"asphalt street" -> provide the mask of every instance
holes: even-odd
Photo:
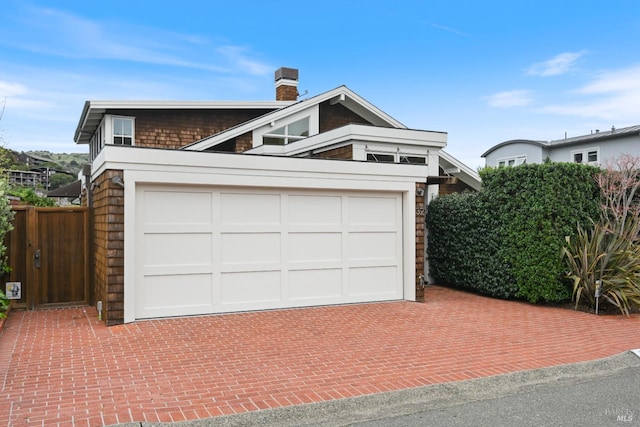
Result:
[[[615,426],[619,427],[640,425],[640,356],[630,351],[611,357],[594,361],[514,373],[472,380],[441,384],[367,396],[246,413],[229,416],[177,423],[132,423],[119,426],[165,427],[236,426],[353,426],[363,427],[396,426],[433,426],[437,427],[476,426],[573,426],[594,427]]]

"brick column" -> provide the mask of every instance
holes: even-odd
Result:
[[[416,301],[420,302],[424,302],[424,280],[425,257],[425,217],[426,207],[425,203],[426,197],[426,183],[416,183],[416,208],[415,241],[416,249],[415,272],[416,294]],[[423,281],[420,280],[421,276],[423,277]]]
[[[123,179],[123,172],[119,170],[107,170],[94,181],[93,199],[94,239],[93,245],[95,265],[95,300],[103,302],[103,318],[108,326],[124,323],[124,188],[113,181],[114,176]]]

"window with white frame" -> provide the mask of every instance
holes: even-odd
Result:
[[[263,134],[263,145],[284,145],[307,138],[310,133],[310,117],[305,117],[303,118],[273,130],[271,130]]]
[[[587,164],[596,165],[599,163],[599,148],[591,148],[589,149],[572,151],[571,154],[572,161],[575,163]]]
[[[96,158],[106,144],[127,145],[135,145],[135,119],[131,117],[125,117],[105,115],[102,121],[95,131],[90,142],[90,155],[92,160]]]
[[[134,145],[134,122],[132,118],[122,117],[112,117],[113,132],[112,137],[113,144],[120,145]]]
[[[521,165],[526,163],[526,156],[518,156],[516,157],[506,158],[498,160],[498,167],[512,166],[516,166]]]
[[[395,155],[393,154],[378,153],[370,152],[371,153],[367,153],[367,161],[374,162],[381,162],[394,163],[395,161]]]
[[[377,152],[373,151],[374,152],[367,152],[367,161],[374,162],[400,163],[415,164],[426,164],[426,157],[418,155],[410,155],[398,152],[394,153]]]
[[[422,156],[416,156],[400,154],[399,155],[398,163],[419,164],[426,164],[426,157]]]

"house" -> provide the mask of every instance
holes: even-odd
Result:
[[[52,163],[54,162],[50,159],[32,154],[21,152],[18,156],[18,160],[26,165],[30,167],[34,167]]]
[[[82,181],[79,179],[77,180],[53,190],[52,190],[47,193],[47,197],[55,200],[57,206],[65,206],[76,205],[80,203],[80,198],[82,191]]]
[[[526,163],[541,163],[547,159],[557,162],[570,162],[600,165],[622,154],[629,154],[640,156],[640,125],[617,129],[613,126],[610,131],[604,131],[596,130],[586,135],[550,141],[527,140],[521,139],[507,141],[497,144],[481,155],[485,160],[486,166],[496,167],[503,166],[515,166]]]
[[[109,325],[147,318],[401,299],[420,300],[425,273],[424,250],[424,219],[426,203],[439,192],[480,189],[478,174],[443,151],[447,141],[447,133],[410,129],[344,86],[299,101],[297,69],[281,68],[275,72],[276,101],[245,102],[165,101],[86,101],[74,136],[76,143],[89,145],[92,167],[87,176],[84,201],[93,213],[94,268],[93,281],[94,298],[103,308],[103,317]]]
[[[42,189],[46,190],[50,188],[50,183],[51,177],[57,173],[60,173],[69,175],[68,172],[47,167],[39,166],[38,167],[34,167],[29,170],[21,170],[7,169],[3,170],[7,177],[10,184],[22,187],[31,187],[35,189]]]
[[[39,171],[19,170],[4,170],[3,172],[7,175],[9,183],[12,185],[23,187],[30,187],[35,188],[42,187],[46,186],[47,176]]]

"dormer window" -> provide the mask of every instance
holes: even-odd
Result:
[[[284,145],[307,138],[309,134],[310,123],[309,116],[301,119],[263,134],[263,145]]]
[[[113,123],[113,144],[120,145],[133,145],[134,136],[134,131],[133,129],[134,123],[132,118],[117,117],[113,117],[112,121]]]

